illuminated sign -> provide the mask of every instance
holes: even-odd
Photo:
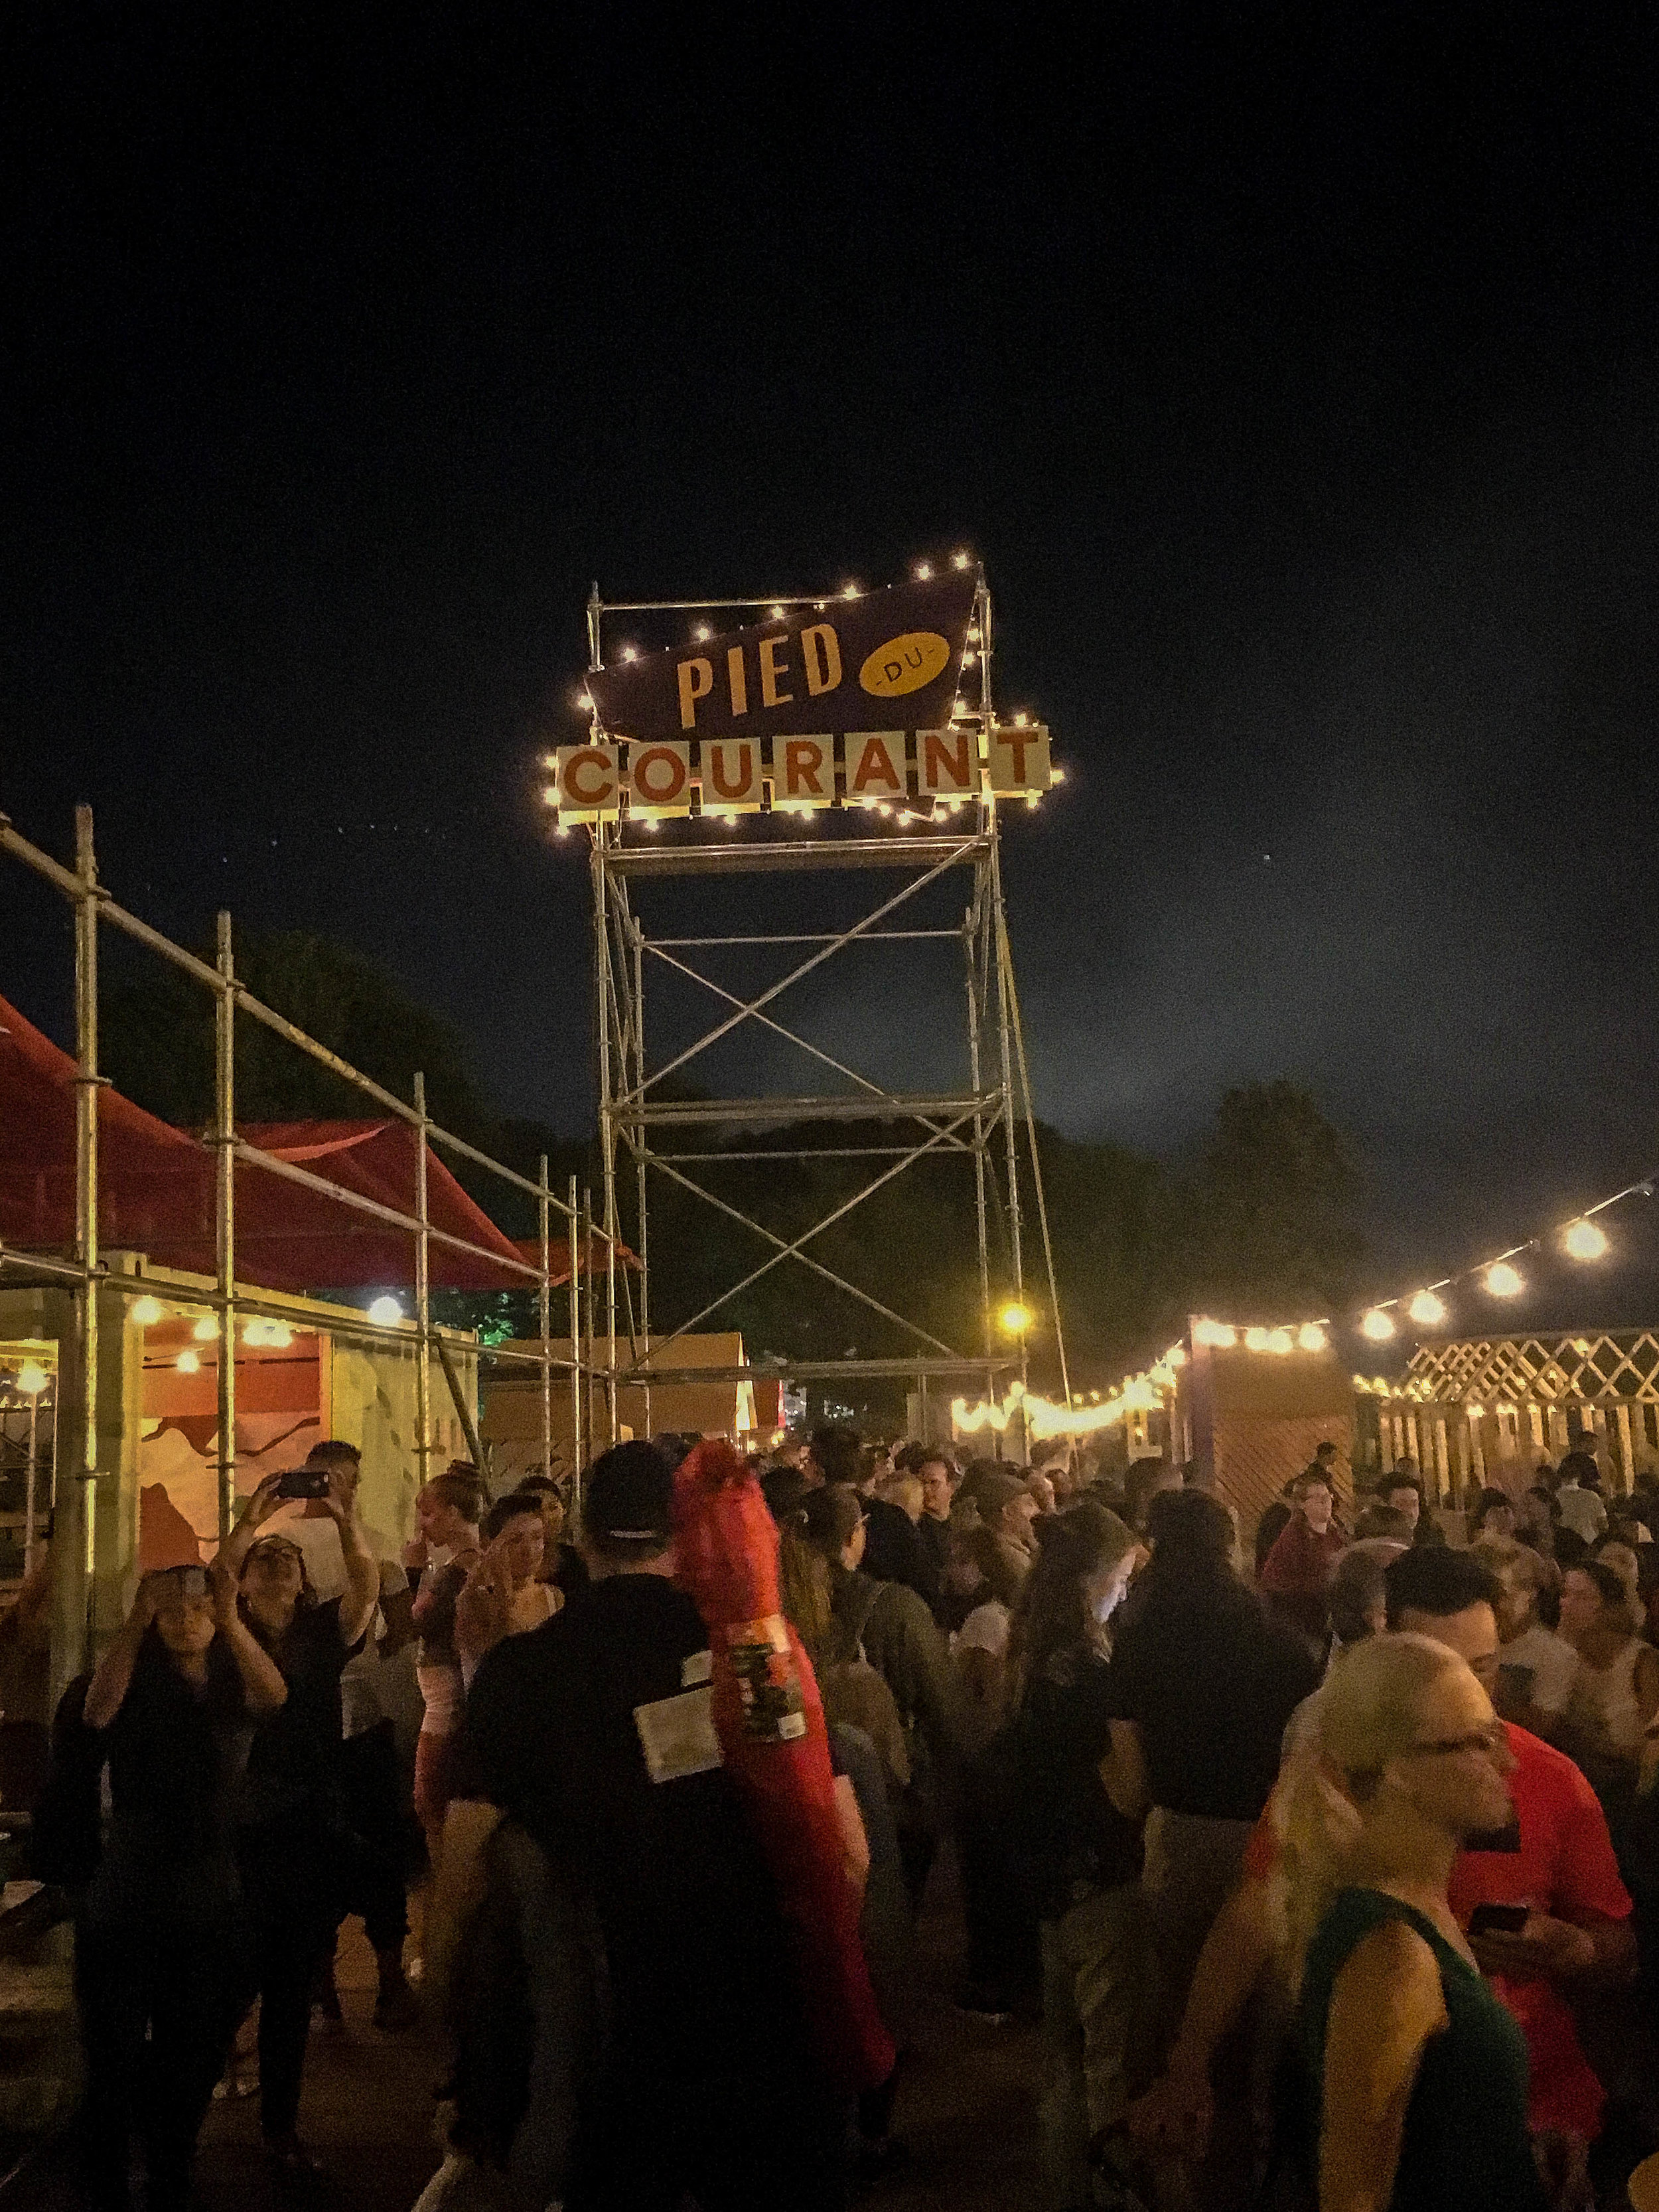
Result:
[[[890,730],[752,738],[626,741],[608,738],[560,747],[555,757],[556,780],[546,793],[563,823],[744,813],[771,807],[796,810],[897,806],[929,799],[953,803],[981,797],[1036,799],[1056,781],[1046,725],[996,725],[986,738],[976,727],[959,725],[913,732]]]
[[[585,683],[606,737],[644,740],[797,737],[826,743],[821,732],[884,732],[899,718],[911,729],[947,724],[954,707],[975,592],[975,579],[965,574],[935,581],[906,584],[780,612],[775,619],[589,672]],[[896,717],[892,702],[902,700],[905,711]]]

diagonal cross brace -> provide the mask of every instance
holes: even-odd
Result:
[[[888,1320],[896,1323],[951,1358],[960,1357],[951,1346],[805,1253],[804,1246],[942,1142],[971,1116],[962,1115],[796,1238],[790,1243],[654,1155],[647,1154],[647,1163],[718,1210],[777,1248],[769,1259],[650,1349],[653,1358],[664,1346],[695,1329],[698,1324],[786,1259],[791,1257]]]
[[[639,1102],[644,1092],[702,1053],[852,941],[867,933],[876,924],[938,878],[959,864],[964,853],[972,849],[976,841],[971,837],[956,845],[950,854],[828,945],[800,963],[753,1000],[741,1004],[739,1009],[652,1074],[638,1088],[622,1092],[614,1103],[617,1108]]]

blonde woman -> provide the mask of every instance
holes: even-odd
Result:
[[[1504,1778],[1514,1763],[1503,1727],[1469,1667],[1429,1637],[1404,1634],[1371,1639],[1342,1656],[1321,1695],[1321,1758],[1306,1759],[1291,1790],[1283,1868],[1289,1968],[1298,1994],[1297,2038],[1309,2081],[1310,2151],[1320,2212],[1539,2212],[1548,2202],[1531,2150],[1527,2117],[1528,2052],[1519,2028],[1484,1981],[1448,1902],[1448,1876],[1465,1838],[1503,1826],[1513,1811]]]

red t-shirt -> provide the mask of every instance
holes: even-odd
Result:
[[[1520,1835],[1519,1851],[1466,1850],[1455,1862],[1449,1886],[1449,1904],[1463,1926],[1480,1903],[1524,1903],[1536,1911],[1566,1919],[1588,1912],[1614,1919],[1628,1918],[1632,1905],[1620,1875],[1604,1816],[1590,1784],[1571,1759],[1514,1724],[1505,1724],[1516,1765],[1508,1780]],[[1498,1974],[1491,1985],[1524,2032],[1530,2058],[1528,2116],[1533,2130],[1565,2130],[1593,2139],[1599,2131],[1605,2093],[1581,2050],[1570,2005],[1557,1986],[1544,1979],[1518,1981]],[[1263,1881],[1279,1855],[1277,1791],[1258,1823],[1243,1862],[1248,1876]]]

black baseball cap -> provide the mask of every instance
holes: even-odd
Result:
[[[582,1506],[584,1530],[599,1539],[663,1548],[672,1540],[673,1476],[667,1460],[653,1443],[632,1440],[603,1453],[589,1470]]]

